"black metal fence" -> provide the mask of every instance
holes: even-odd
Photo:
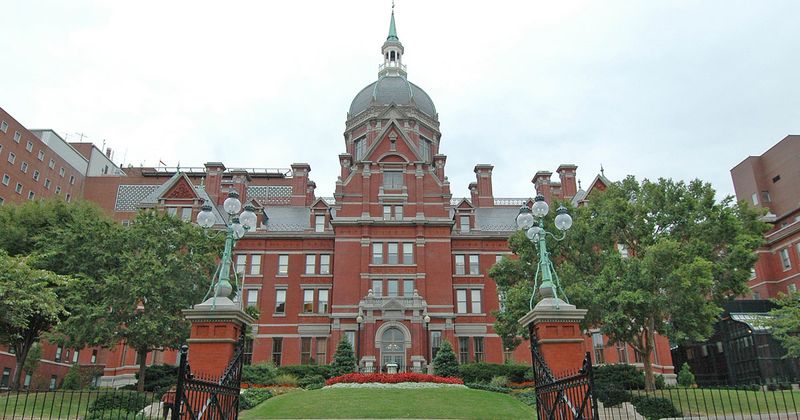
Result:
[[[671,387],[649,391],[641,389],[621,389],[612,385],[607,387],[598,386],[597,392],[599,403],[599,412],[602,419],[618,419],[672,418],[743,419],[800,419],[800,390],[769,390],[756,385],[747,387],[731,388],[690,388]]]
[[[74,390],[39,391],[33,390],[16,392],[10,391],[0,392],[0,419],[74,419],[97,420],[136,419],[164,419],[164,406],[161,401],[161,392],[154,392],[140,393],[132,390],[112,389],[98,389],[96,390]]]

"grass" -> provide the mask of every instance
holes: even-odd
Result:
[[[678,388],[651,392],[647,395],[662,397],[672,400],[674,406],[687,416],[701,414],[705,415],[775,413],[795,412],[800,411],[800,391],[752,391],[721,389],[694,389]]]
[[[251,410],[242,412],[240,419],[282,418],[286,419],[299,418],[313,419],[332,418],[402,418],[455,419],[514,419],[535,418],[534,410],[513,397],[504,394],[461,388],[405,389],[374,389],[340,388],[288,393],[272,398]]]
[[[37,391],[0,394],[0,418],[13,418],[36,419],[40,418],[67,419],[83,418],[86,414],[89,406],[99,395],[111,392],[119,393],[127,391],[111,390],[82,391]],[[159,400],[153,396],[154,401]]]

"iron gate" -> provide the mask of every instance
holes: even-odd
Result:
[[[592,365],[590,355],[587,351],[581,368],[575,373],[560,377],[556,377],[547,365],[538,347],[538,340],[534,326],[531,322],[529,329],[531,344],[532,363],[535,381],[538,418],[542,420],[592,420],[599,419],[597,402],[594,392]]]

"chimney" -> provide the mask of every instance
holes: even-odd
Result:
[[[551,190],[550,179],[552,172],[548,171],[538,171],[534,176],[531,182],[535,185],[537,193],[543,195],[545,199],[548,204],[552,204],[552,194]]]
[[[109,146],[109,148],[106,148],[106,157],[110,159],[112,155],[112,150]]]
[[[493,207],[494,203],[492,188],[492,178],[491,178],[493,166],[488,164],[479,164],[474,167],[474,171],[476,175],[477,183],[478,200],[473,202],[474,207]]]
[[[469,184],[469,187],[471,199],[473,206],[478,207],[479,197],[478,187],[478,183],[477,182],[473,182]]]
[[[577,194],[576,173],[577,166],[573,164],[562,164],[557,168],[557,172],[559,175],[561,183],[562,198],[566,200],[572,199]]]
[[[433,156],[434,172],[441,182],[445,180],[444,169],[447,157],[442,154],[438,154]]]
[[[232,181],[231,188],[239,194],[240,200],[244,204],[247,200],[247,187],[251,178],[247,171],[242,169],[243,170],[239,170],[231,171]]]
[[[292,195],[289,203],[294,206],[302,206],[306,205],[308,183],[309,179],[310,165],[306,163],[294,163],[291,165],[292,175]]]
[[[209,162],[205,164],[206,174],[205,190],[214,204],[220,204],[224,199],[220,200],[220,193],[223,174],[226,168],[221,162]]]
[[[314,181],[309,180],[307,184],[306,205],[307,206],[311,206],[316,200],[315,193],[316,185]]]
[[[340,179],[344,180],[350,175],[351,171],[351,166],[353,161],[352,156],[348,153],[339,154],[339,158],[341,169]]]

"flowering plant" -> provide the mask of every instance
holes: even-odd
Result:
[[[463,384],[463,380],[459,378],[449,377],[443,377],[434,375],[418,373],[405,373],[389,374],[375,373],[369,374],[353,373],[343,375],[331,378],[326,381],[326,385],[331,385],[339,383],[384,383],[391,384],[413,382],[423,382],[449,384]]]

